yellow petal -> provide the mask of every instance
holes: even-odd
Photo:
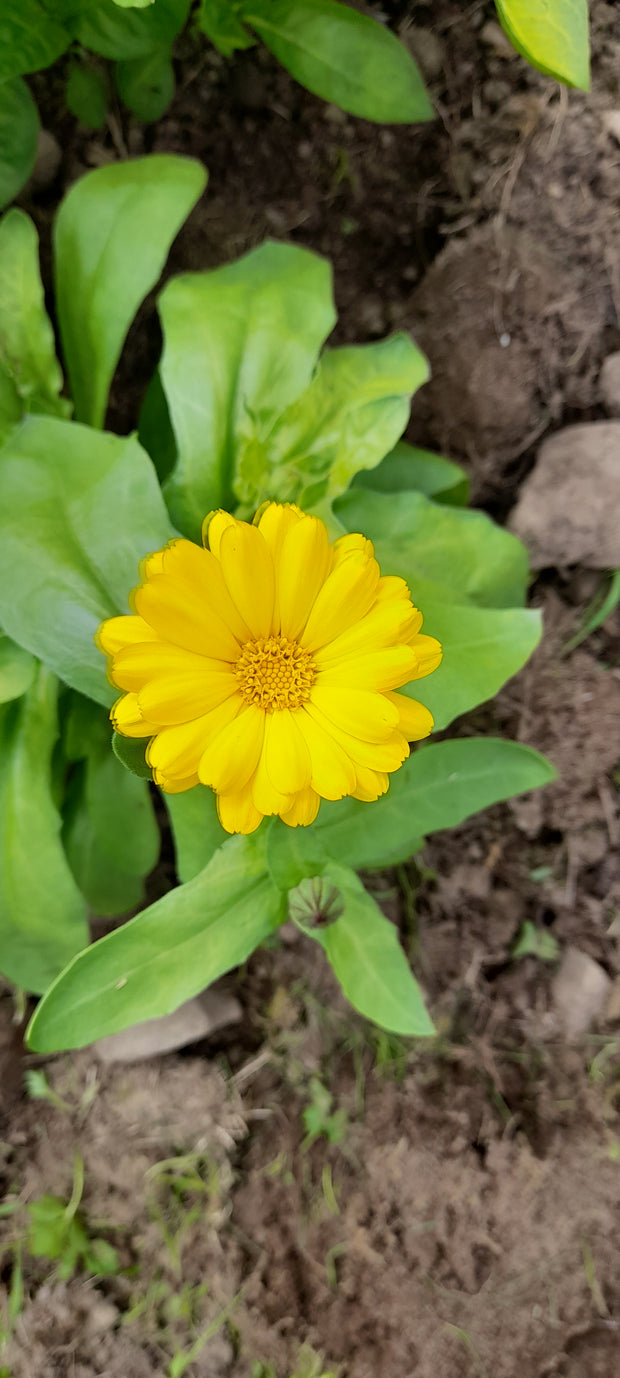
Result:
[[[95,641],[99,649],[108,655],[114,655],[124,646],[135,643],[159,640],[157,633],[139,616],[124,615],[108,619],[101,624],[95,635]]]
[[[428,708],[404,694],[391,692],[386,695],[398,710],[400,719],[400,730],[409,742],[421,740],[429,735],[434,725],[434,720]]]
[[[151,737],[157,730],[157,726],[145,720],[139,708],[137,697],[136,693],[129,693],[118,699],[111,709],[110,718],[115,731],[122,735],[132,737]]]
[[[154,770],[172,778],[183,777],[197,772],[199,761],[207,747],[234,718],[242,707],[241,695],[234,695],[205,715],[190,722],[164,728],[158,732],[147,748],[147,760]]]
[[[238,687],[236,679],[230,671],[215,672],[158,678],[149,682],[138,693],[139,706],[145,718],[163,725],[186,723],[208,713],[231,696],[235,695]]]
[[[279,815],[288,826],[307,826],[313,823],[317,815],[320,803],[320,797],[312,788],[308,787],[298,793],[290,810]]]
[[[382,742],[390,738],[399,721],[398,709],[382,694],[366,690],[327,686],[316,682],[311,691],[310,701],[316,705],[330,722],[345,731],[368,742]]]
[[[351,759],[334,737],[307,712],[308,704],[300,711],[299,724],[310,754],[312,767],[311,786],[318,794],[327,799],[339,799],[350,793],[356,786],[356,771]]]
[[[256,808],[265,816],[272,816],[290,808],[292,801],[292,793],[279,791],[273,784],[267,772],[264,748],[251,783],[251,794]]]
[[[227,832],[232,833],[250,834],[256,830],[262,821],[263,816],[254,804],[249,787],[235,793],[229,793],[217,796],[217,810],[220,823]]]
[[[441,662],[443,654],[441,644],[436,639],[426,635],[416,635],[411,639],[410,644],[415,652],[417,660],[416,670],[410,678],[415,679],[425,677],[434,671]]]
[[[208,674],[210,670],[231,673],[223,662],[195,654],[169,642],[164,642],[158,639],[123,646],[114,657],[110,669],[111,677],[121,688],[138,691],[149,679],[161,677]]]
[[[409,601],[404,599],[396,599],[374,605],[366,615],[315,653],[315,663],[322,668],[329,668],[345,659],[366,654],[386,646],[392,646],[396,643],[407,643],[416,626],[415,611]]]
[[[195,653],[232,662],[240,656],[240,645],[230,629],[222,622],[217,622],[201,602],[198,595],[193,599],[189,597],[183,585],[169,580],[162,573],[135,591],[135,609],[164,639]]]
[[[264,753],[267,773],[274,788],[285,794],[296,792],[309,785],[311,776],[311,766],[310,755],[298,721],[301,710],[294,712],[285,709],[266,714]]]
[[[268,503],[261,512],[257,525],[269,548],[276,567],[284,540],[288,532],[296,527],[305,516],[300,508],[293,504]]]
[[[411,596],[409,587],[404,579],[398,576],[381,576],[378,582],[376,596],[377,602],[382,602],[389,601],[393,599],[405,599],[411,602]],[[420,625],[422,619],[420,613]]]
[[[227,528],[239,525],[235,518],[227,512],[221,509],[207,515],[203,523],[202,530],[203,544],[208,547],[218,561],[220,554],[220,544],[223,533]]]
[[[199,784],[199,780],[197,774],[183,779],[171,779],[166,777],[159,772],[154,771],[154,780],[161,790],[169,794],[176,794],[184,792]]]
[[[296,639],[303,630],[314,602],[329,572],[330,552],[327,530],[324,523],[316,517],[306,516],[289,532],[284,541],[277,566],[280,631],[291,639]]]
[[[244,705],[233,721],[220,731],[204,752],[198,767],[199,777],[202,783],[210,786],[219,793],[236,793],[242,790],[255,771],[263,747],[265,712],[254,705]]]
[[[354,551],[361,551],[366,558],[374,558],[374,548],[372,542],[360,533],[348,533],[335,541],[332,547],[332,567],[334,568],[344,559]]]
[[[357,785],[353,795],[355,799],[366,802],[373,802],[387,792],[389,785],[389,775],[366,767],[357,766]]]
[[[271,635],[274,606],[275,578],[273,561],[268,545],[258,529],[245,523],[238,523],[224,531],[220,545],[220,562],[228,590],[239,612],[256,638],[265,637]]]
[[[306,626],[300,640],[301,645],[311,651],[324,646],[365,615],[373,604],[380,568],[374,559],[368,559],[362,551],[355,550],[336,566],[323,584],[310,613]]]
[[[339,745],[348,758],[357,766],[365,766],[381,772],[390,772],[398,769],[409,754],[409,744],[400,732],[394,731],[387,741],[379,743],[366,742],[338,728],[310,701],[305,706],[306,713],[321,728],[332,737],[335,745]],[[356,787],[355,782],[352,789]]]
[[[224,623],[226,628],[230,629],[241,644],[250,638],[250,631],[235,606],[226,587],[220,563],[211,552],[185,539],[180,539],[170,543],[164,552],[163,573],[184,585],[190,601],[198,600],[210,625]]]
[[[326,669],[321,669],[315,682],[317,686],[346,686],[382,692],[399,687],[413,677],[418,664],[414,649],[405,645],[382,647],[373,653],[349,659],[343,659]]]
[[[163,564],[164,548],[150,554],[143,558],[139,565],[139,573],[141,581],[145,581],[153,576],[162,572],[163,568]]]

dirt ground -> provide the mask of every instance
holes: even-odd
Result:
[[[44,1063],[57,1102],[24,1098],[10,1001],[1,1002],[0,1070],[6,1115],[0,1130],[0,1185],[7,1201],[32,1202],[45,1191],[70,1197],[76,1150],[84,1161],[84,1219],[119,1251],[116,1275],[62,1282],[48,1263],[24,1255],[25,1301],[0,1366],[12,1378],[318,1378],[323,1371],[349,1378],[611,1378],[620,1371],[620,774],[620,617],[617,612],[570,655],[565,649],[601,579],[594,571],[563,565],[540,572],[530,596],[545,612],[546,637],[529,665],[498,697],[452,730],[510,736],[548,753],[561,778],[542,794],[500,805],[448,835],[432,837],[417,863],[367,880],[401,930],[441,1034],[430,1051],[378,1033],[353,1016],[301,934],[259,954],[229,983],[244,1006],[242,1023],[200,1046],[141,1066],[103,1068],[89,1052]],[[543,437],[567,424],[604,418],[599,379],[602,361],[620,346],[620,21],[615,5],[593,1],[593,94],[562,91],[511,53],[487,3],[387,3],[381,9],[403,32],[425,70],[440,118],[424,128],[376,128],[307,96],[265,53],[249,51],[228,62],[180,43],[177,99],[159,125],[140,127],[119,112],[104,135],[84,132],[60,108],[54,71],[33,80],[45,122],[63,149],[54,181],[22,199],[39,226],[48,263],[50,219],[64,187],[86,168],[126,153],[171,149],[200,157],[210,170],[210,190],[179,237],[169,264],[173,271],[225,262],[268,236],[291,239],[329,256],[334,267],[340,339],[363,341],[402,327],[411,331],[430,357],[434,378],[415,399],[408,436],[466,464],[476,502],[500,521],[509,516]],[[148,302],[134,328],[114,386],[109,424],[130,428],[159,346],[154,307]],[[556,972],[571,948],[609,977],[586,1033],[570,1040],[561,1016]],[[10,1288],[19,1211],[0,1220],[0,1287]],[[536,957],[511,955],[525,920],[544,941]],[[579,981],[567,998],[574,1013],[581,999]]]

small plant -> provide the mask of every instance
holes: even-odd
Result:
[[[347,1126],[347,1115],[343,1108],[332,1110],[333,1096],[317,1076],[311,1078],[309,1088],[310,1102],[301,1115],[307,1132],[303,1147],[308,1148],[319,1136],[324,1136],[331,1145],[340,1144],[346,1136]]]
[[[554,779],[553,767],[529,748],[504,740],[459,738],[413,749],[409,746],[490,697],[522,666],[540,638],[540,614],[524,607],[528,564],[522,545],[482,513],[466,510],[467,480],[459,466],[401,442],[412,394],[428,377],[427,360],[404,333],[364,346],[326,347],[335,319],[328,264],[300,247],[267,243],[224,268],[172,278],[158,298],[165,346],[131,437],[103,431],[110,383],[133,315],[159,277],[171,240],[205,185],[205,171],[192,160],[160,155],[87,173],[60,207],[54,235],[56,307],[72,402],[65,395],[38,273],[36,233],[26,214],[12,209],[0,224],[0,714],[1,967],[14,984],[44,996],[30,1025],[30,1046],[42,1051],[73,1047],[174,1008],[272,939],[287,915],[323,950],[353,1007],[392,1034],[427,1036],[434,1030],[395,930],[355,872],[398,864],[415,854],[427,832],[458,824],[476,810]],[[158,784],[173,834],[179,885],[90,948],[85,911],[118,916],[139,906],[160,846],[152,783]]]
[[[26,1246],[31,1256],[57,1262],[59,1278],[67,1281],[79,1268],[96,1276],[115,1274],[120,1270],[117,1252],[105,1239],[91,1236],[85,1219],[79,1211],[84,1182],[83,1162],[80,1156],[75,1155],[73,1191],[68,1204],[61,1197],[46,1194],[31,1203],[27,1208],[29,1223]]]

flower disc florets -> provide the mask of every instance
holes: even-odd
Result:
[[[252,525],[219,511],[205,522],[205,549],[185,539],[174,540],[143,562],[140,584],[133,594],[133,614],[109,619],[98,629],[97,642],[109,659],[109,679],[124,692],[110,714],[117,733],[149,739],[146,756],[155,780],[165,792],[182,792],[202,782],[216,792],[220,821],[228,832],[252,833],[264,816],[277,814],[290,826],[312,823],[322,798],[375,800],[388,789],[389,777],[409,755],[409,742],[426,737],[434,724],[427,708],[395,689],[430,673],[441,661],[441,646],[421,632],[422,616],[413,606],[403,579],[381,575],[371,542],[355,533],[330,544],[325,523],[294,506],[270,503]]]

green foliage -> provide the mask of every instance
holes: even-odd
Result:
[[[98,428],[103,424],[109,388],[127,331],[141,302],[160,276],[171,242],[207,183],[203,167],[193,160],[162,154],[126,163],[111,164],[81,178],[64,197],[56,222],[54,239],[57,307],[63,348],[74,401],[76,418]]]
[[[37,0],[3,0],[1,19],[2,24],[0,50],[0,83],[11,81],[18,76],[48,67],[65,51],[70,41],[69,33],[48,13],[48,7]]]
[[[557,960],[559,949],[557,940],[553,934],[546,929],[539,929],[531,920],[525,920],[522,925],[516,942],[512,949],[512,958],[516,959],[527,956],[533,956],[542,961],[553,962]]]
[[[165,895],[131,921],[84,951],[66,970],[39,1005],[30,1026],[29,1043],[39,1051],[80,1046],[130,1025],[168,1012],[243,961],[274,931],[283,918],[282,897],[265,872],[264,841],[258,837],[234,837],[227,840],[197,877]]]
[[[309,1103],[302,1113],[303,1122],[307,1131],[304,1146],[309,1147],[317,1138],[324,1136],[331,1145],[336,1145],[342,1142],[346,1136],[347,1122],[346,1111],[342,1108],[332,1110],[334,1098],[329,1090],[324,1086],[319,1077],[315,1076],[310,1079],[309,1087],[310,1099]]]
[[[214,853],[228,837],[218,820],[215,795],[212,790],[200,785],[184,793],[166,796],[166,804],[172,829],[175,852],[177,876],[182,883],[192,880],[204,869]]]
[[[0,210],[10,203],[30,176],[36,159],[38,136],[40,125],[36,106],[26,83],[18,77],[0,82]]]
[[[67,0],[68,13],[66,23],[72,36],[85,48],[106,58],[123,61],[136,59],[158,50],[170,51],[173,41],[186,22],[192,0],[156,0],[144,8],[122,8],[113,0],[97,0],[96,4],[82,3],[78,0]]]
[[[20,697],[29,689],[34,679],[36,671],[36,661],[28,652],[0,632],[0,705]]]
[[[173,98],[175,90],[175,76],[169,51],[165,49],[158,49],[141,57],[117,63],[116,70],[116,80],[119,93],[123,102],[138,119],[146,123],[158,120],[163,114]]]
[[[57,976],[62,968],[88,940],[84,902],[72,878],[60,841],[61,820],[51,797],[51,757],[58,734],[57,711],[57,681],[41,666],[31,687],[22,698],[0,708],[0,949],[3,974],[24,988],[39,993]]]
[[[93,129],[102,128],[105,123],[108,104],[108,92],[106,80],[102,72],[91,63],[76,63],[71,64],[66,89],[66,101],[68,109],[83,124]]]
[[[13,208],[0,220],[0,370],[5,376],[15,398],[15,413],[12,424],[27,412],[64,416],[71,413],[70,403],[60,396],[63,383],[62,375],[56,356],[53,330],[45,309],[43,289],[39,271],[37,234],[33,223],[25,213]],[[13,428],[7,425],[4,433]]]
[[[426,121],[433,118],[433,112],[420,73],[407,50],[388,29],[366,15],[333,0],[242,0],[238,16],[259,34],[264,43],[295,79],[315,94],[353,114],[373,121],[402,123]]]
[[[240,4],[230,0],[201,0],[196,22],[202,31],[225,57],[230,57],[235,51],[250,48],[256,41],[240,21],[237,11],[241,8]]]
[[[588,91],[590,82],[589,61],[588,0],[522,0],[496,0],[498,15],[506,32],[517,50],[542,72],[570,85]]]
[[[54,418],[32,416],[8,437],[0,451],[0,621],[7,633],[50,666],[71,686],[109,707],[116,694],[106,680],[104,660],[92,639],[101,619],[128,610],[127,596],[137,581],[138,562],[148,553],[163,546],[173,533],[150,460],[133,437],[121,438]]]
[[[353,488],[362,487],[376,492],[395,493],[414,491],[433,499],[437,502],[457,506],[465,506],[469,498],[469,480],[464,470],[458,465],[430,451],[414,447],[400,440],[376,467],[356,474],[352,484]]]
[[[72,1197],[68,1203],[58,1196],[46,1194],[32,1202],[27,1209],[29,1220],[27,1247],[30,1254],[53,1262],[58,1261],[58,1277],[66,1282],[79,1269],[97,1276],[115,1275],[119,1270],[118,1252],[104,1239],[91,1236],[86,1221],[78,1209],[82,1197],[84,1175],[82,1159],[76,1154]]]

